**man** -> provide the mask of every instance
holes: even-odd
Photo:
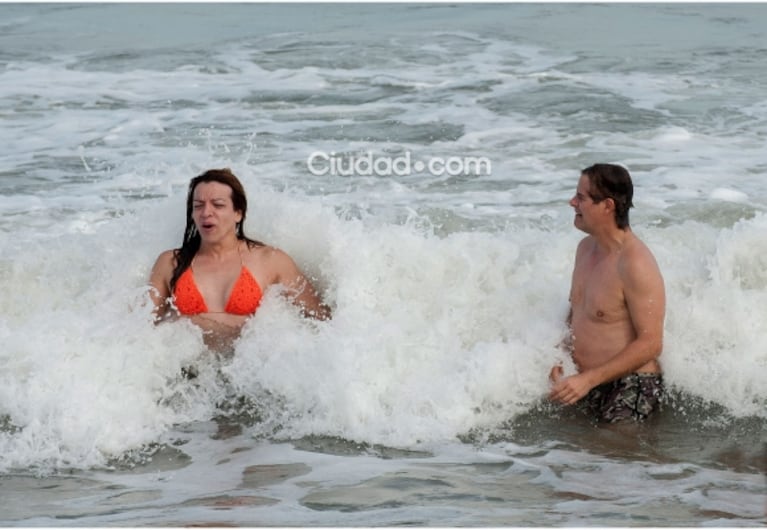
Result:
[[[578,245],[572,279],[569,314],[567,319],[571,334],[567,342],[578,370],[576,374],[564,378],[562,366],[552,367],[550,399],[563,404],[574,404],[585,398],[584,402],[600,421],[612,422],[630,418],[643,420],[656,408],[663,390],[661,371],[658,361],[662,348],[665,307],[665,291],[662,275],[650,250],[632,231],[629,225],[629,210],[632,206],[633,187],[630,175],[625,168],[611,164],[596,164],[582,171],[575,195],[569,203],[575,210],[574,226],[588,234]]]

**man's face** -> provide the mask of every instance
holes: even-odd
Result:
[[[598,203],[594,202],[589,193],[590,189],[590,181],[586,175],[581,175],[577,187],[575,194],[569,203],[575,210],[574,226],[579,229],[587,233],[591,233],[592,229],[599,221],[600,215],[604,209],[602,202]]]

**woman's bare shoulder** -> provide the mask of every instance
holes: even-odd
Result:
[[[160,253],[155,262],[152,271],[161,273],[163,276],[167,276],[172,272],[176,265],[176,249],[169,249]]]
[[[251,272],[255,273],[262,287],[283,282],[283,278],[287,276],[294,276],[295,264],[287,253],[276,247],[268,245],[256,245],[248,246],[247,254],[244,254],[244,259]]]
[[[169,249],[160,253],[156,261],[157,264],[169,265],[175,265],[176,254],[177,250],[175,249]]]
[[[175,250],[172,249],[161,252],[153,266],[150,275],[150,283],[160,294],[162,300],[169,295],[169,282],[176,264],[175,254]],[[158,300],[158,304],[163,303]]]
[[[284,251],[277,247],[263,244],[264,245],[255,245],[247,247],[247,254],[260,260],[277,260],[277,261],[290,257]]]

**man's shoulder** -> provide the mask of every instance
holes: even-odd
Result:
[[[628,278],[639,276],[656,275],[660,276],[660,270],[656,260],[650,248],[639,238],[634,236],[631,244],[627,246],[621,254],[619,268]]]
[[[627,245],[621,255],[623,260],[629,263],[637,263],[642,264],[648,261],[655,263],[655,259],[653,254],[648,245],[637,236],[634,234],[629,245]]]
[[[576,251],[576,257],[577,257],[585,253],[595,245],[596,239],[593,235],[587,235],[580,240],[577,246]]]

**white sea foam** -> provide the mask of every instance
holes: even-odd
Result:
[[[710,194],[710,199],[715,199],[732,202],[743,203],[747,203],[750,197],[745,193],[740,191],[727,188],[717,188],[712,190]]]
[[[530,408],[546,394],[548,368],[564,355],[555,347],[562,335],[572,253],[579,235],[567,225],[555,230],[531,226],[496,232],[456,232],[440,238],[415,225],[338,218],[333,209],[309,198],[263,189],[251,171],[240,171],[253,198],[247,227],[253,236],[285,248],[312,277],[334,309],[334,319],[326,323],[305,322],[273,292],[244,331],[233,360],[220,366],[229,381],[229,392],[260,399],[265,391],[283,399],[270,413],[286,436],[320,434],[406,447],[425,441],[449,440],[476,427],[490,427]],[[223,392],[196,330],[183,323],[152,327],[142,293],[152,259],[163,249],[177,245],[182,226],[183,189],[166,199],[144,204],[125,217],[102,221],[96,228],[50,239],[4,242],[2,266],[5,283],[3,301],[2,410],[22,431],[2,434],[3,467],[25,465],[38,461],[92,463],[158,438],[172,424],[209,415]],[[662,228],[638,228],[655,252],[666,279],[669,300],[666,346],[662,360],[670,386],[725,406],[733,415],[763,415],[766,396],[759,367],[766,363],[762,344],[767,340],[763,237],[766,218],[762,215],[725,230],[689,222]],[[206,372],[194,389],[177,378],[182,365],[199,362]],[[185,397],[170,404],[166,400],[179,391]]]

